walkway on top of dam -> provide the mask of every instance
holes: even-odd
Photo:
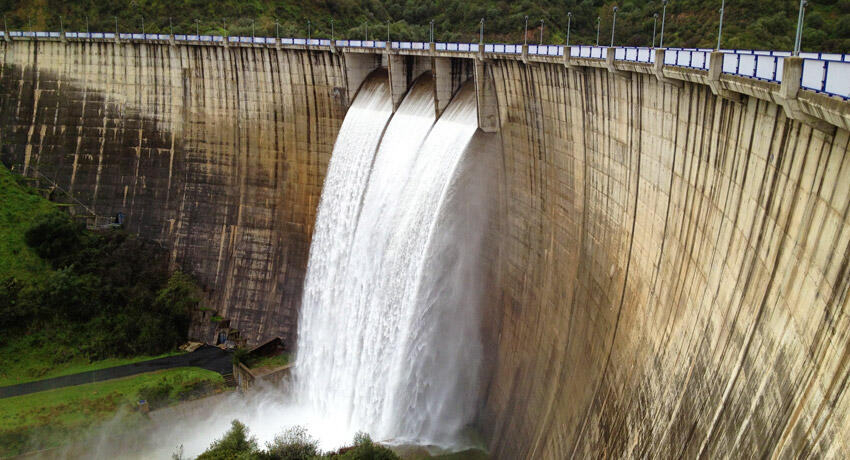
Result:
[[[232,362],[231,353],[213,346],[205,345],[193,352],[108,368],[68,375],[2,387],[0,387],[0,399],[28,394],[60,388],[120,378],[151,372],[181,367],[197,367],[216,372],[223,375],[232,373]]]
[[[519,57],[524,61],[539,59],[560,59],[567,65],[574,60],[620,61],[655,65],[657,58],[659,67],[676,67],[709,71],[712,53],[722,53],[720,73],[775,83],[782,83],[784,58],[794,57],[789,51],[688,48],[668,48],[577,45],[432,42],[261,37],[180,34],[87,32],[0,31],[0,37],[7,41],[27,40],[98,41],[168,43],[232,46],[272,45],[293,48],[343,50],[356,53],[373,53],[383,51],[396,54],[475,58],[488,58],[512,56]],[[850,54],[810,52],[801,52],[798,57],[802,59],[802,73],[799,78],[799,88],[846,100],[850,99]]]

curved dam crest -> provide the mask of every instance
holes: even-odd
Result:
[[[495,458],[789,456],[844,457],[850,455],[850,411],[846,387],[849,368],[847,311],[850,179],[850,133],[843,127],[826,132],[787,117],[780,104],[744,94],[737,103],[719,97],[699,81],[673,86],[651,74],[505,58],[475,68],[492,86],[477,84],[479,98],[491,90],[500,143],[480,150],[498,164],[497,220],[481,235],[493,280],[485,297],[483,395],[476,422]],[[3,43],[3,69],[0,78],[0,124],[5,160],[33,177],[36,168],[103,214],[128,213],[128,227],[171,247],[176,262],[192,267],[213,292],[216,308],[254,339],[282,333],[292,341],[320,193],[330,154],[354,87],[374,63],[367,60],[359,70],[339,54],[321,51],[244,47],[19,42]],[[394,56],[385,65],[404,67]]]

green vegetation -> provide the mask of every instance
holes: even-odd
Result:
[[[281,36],[307,36],[307,20],[311,21],[312,37],[330,37],[332,17],[336,38],[362,38],[368,30],[371,39],[385,39],[388,21],[393,40],[428,40],[429,20],[435,20],[435,38],[440,41],[478,41],[479,19],[485,18],[486,41],[521,42],[525,15],[529,17],[529,42],[538,43],[540,19],[544,20],[544,43],[562,44],[566,36],[567,12],[573,12],[571,43],[592,44],[596,41],[596,17],[601,17],[600,44],[609,44],[613,6],[618,5],[616,45],[647,46],[652,42],[653,13],[658,13],[660,32],[661,1],[612,0],[443,0],[429,1],[407,0],[326,0],[315,2],[255,0],[251,1],[229,0],[218,2],[200,2],[188,0],[159,1],[77,0],[17,0],[4,3],[2,8],[7,17],[10,29],[59,30],[61,15],[67,30],[85,31],[87,16],[90,31],[114,31],[116,15],[120,30],[141,32],[143,21],[146,32],[169,33],[169,16],[175,33],[194,33],[197,29],[203,34],[251,35],[253,29],[257,36],[275,36],[277,18]],[[723,47],[790,50],[793,44],[799,0],[737,0],[726,3]],[[679,47],[714,47],[716,40],[720,0],[672,0],[667,8],[665,45]],[[803,49],[813,51],[850,52],[850,0],[812,0],[807,8]]]
[[[30,227],[35,219],[56,209],[55,205],[40,197],[34,190],[19,183],[25,180],[19,176],[14,175],[4,167],[0,167],[0,280],[12,277],[22,280],[32,280],[37,278],[49,269],[49,265],[39,257],[34,250],[26,245],[24,234]]]
[[[152,408],[161,407],[213,391],[218,391],[224,387],[223,378],[217,373],[197,368],[188,367],[138,375],[131,377],[63,388],[10,398],[0,399],[0,456],[15,455],[25,451],[54,447],[78,438],[89,429],[110,420],[122,409],[132,413],[122,423],[135,423],[141,420],[139,414],[131,412],[136,409],[139,399],[147,399]]]
[[[0,316],[0,384],[7,385],[119,364],[123,361],[101,361],[110,358],[132,358],[140,360],[172,351],[187,339],[190,312],[201,302],[202,293],[189,276],[179,272],[169,273],[167,252],[158,245],[117,229],[95,232],[88,231],[57,206],[45,199],[4,167],[0,168]]]
[[[373,442],[366,434],[356,434],[353,446],[343,448],[333,452],[321,453],[318,448],[316,440],[312,439],[303,427],[294,427],[275,437],[274,441],[267,444],[265,449],[259,448],[256,439],[251,436],[247,427],[237,420],[233,420],[230,430],[221,438],[212,443],[208,450],[200,455],[196,460],[300,460],[323,459],[348,460],[396,460],[400,458],[387,448]],[[176,454],[174,458],[180,458],[180,454]]]
[[[173,351],[154,356],[136,356],[125,358],[110,358],[92,362],[83,356],[75,356],[64,362],[53,364],[53,357],[54,353],[49,346],[30,347],[27,338],[23,338],[0,347],[0,354],[3,364],[0,368],[0,386],[5,386],[107,368],[179,354],[181,352]]]
[[[256,356],[258,357],[249,356],[243,360],[243,363],[250,368],[271,367],[280,367],[289,364],[290,360],[290,355],[287,353],[281,353],[281,354],[269,356]]]

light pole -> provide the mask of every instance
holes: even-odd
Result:
[[[331,36],[332,44],[335,40],[334,23],[334,22],[333,18],[331,18],[330,21],[332,31],[331,31],[332,38]]]
[[[59,16],[60,22],[60,36],[64,35],[64,28],[63,19],[61,15]]]
[[[434,41],[434,20],[430,20],[429,25],[429,39],[432,44]]]
[[[279,20],[276,19],[275,21],[276,37],[276,43],[279,43]]]
[[[252,34],[252,41],[250,42],[254,43],[255,33],[255,22],[252,18],[251,22]]]
[[[141,19],[142,33],[144,39],[145,33],[145,27],[144,22],[144,18],[142,15]]]
[[[568,12],[568,25],[566,39],[566,45],[568,48],[569,44],[570,35],[571,19],[572,13],[570,12]]]
[[[173,35],[173,30],[172,19],[173,18],[169,17],[169,29],[170,35],[174,36]]]
[[[528,16],[526,15],[524,19],[525,19],[524,34],[524,45],[527,45],[527,36],[528,20]]]
[[[723,20],[725,4],[725,0],[722,0],[721,7],[719,11],[720,13],[719,27],[718,31],[717,48],[715,49],[719,50],[720,49],[722,33]]]
[[[540,31],[540,41],[539,45],[541,45],[541,47],[543,43],[544,29],[544,21],[542,18],[540,21],[541,26]]]
[[[655,47],[656,29],[658,14],[654,12],[653,19],[654,17],[653,24],[653,29],[652,44],[652,48],[656,48]]]
[[[88,39],[89,33],[89,20],[87,15],[85,16],[86,26],[86,33]]]
[[[613,16],[612,27],[611,42],[610,47],[614,47],[615,25],[616,27],[616,14],[618,10],[618,6],[614,6],[613,9]]]
[[[308,35],[307,33],[307,45],[311,44],[310,43],[311,37],[311,22],[309,19],[307,22]]]
[[[390,35],[390,20],[387,20],[387,42],[389,43],[391,42]]]
[[[668,0],[664,0],[662,1],[663,7],[662,18],[662,22],[659,47],[662,48],[664,47],[663,44],[665,24],[666,14],[666,7],[668,3]]]
[[[364,22],[365,30],[365,34],[364,41],[368,41],[368,22]]]
[[[600,26],[601,22],[601,18],[599,17],[597,17],[597,22],[596,41],[596,45],[598,48],[599,44]]]
[[[793,56],[799,56],[801,49],[801,45],[805,8],[807,4],[807,0],[801,0],[799,8],[798,19],[796,34],[793,52]]]
[[[120,37],[118,26],[118,21],[117,16],[114,16],[115,28],[115,38],[117,39],[121,38]]]
[[[479,42],[479,43],[483,45],[484,41],[483,40],[484,29],[485,19],[481,17],[480,22]]]
[[[197,40],[200,40],[199,27],[199,19],[195,19],[196,27],[196,34]]]

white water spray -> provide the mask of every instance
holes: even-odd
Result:
[[[459,431],[472,420],[477,400],[478,368],[481,351],[477,305],[446,301],[443,295],[431,295],[439,286],[428,284],[441,278],[423,276],[431,240],[455,170],[477,126],[474,92],[465,91],[453,101],[435,125],[431,81],[421,81],[408,94],[387,128],[366,186],[360,190],[342,172],[360,168],[350,162],[363,164],[361,146],[337,142],[325,186],[327,190],[347,189],[345,194],[322,195],[308,269],[299,332],[296,396],[329,419],[343,421],[352,433],[361,429],[381,441],[454,446]],[[356,225],[347,224],[354,208],[360,209]],[[348,112],[345,123],[361,114]],[[339,139],[348,139],[345,125]],[[450,267],[428,267],[431,271]],[[345,224],[337,225],[341,215]]]

